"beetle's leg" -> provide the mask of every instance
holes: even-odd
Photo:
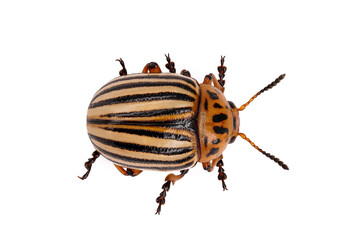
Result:
[[[87,170],[87,171],[82,177],[78,176],[81,180],[83,180],[87,178],[91,170],[92,165],[95,161],[100,155],[100,154],[96,149],[92,154],[92,158],[89,158],[87,162],[86,161],[84,165]]]
[[[210,73],[210,74],[205,76],[203,83],[204,84],[212,85],[210,84],[213,83],[214,87],[218,89],[222,92],[224,92],[225,89],[219,82],[216,78],[214,74]]]
[[[149,62],[151,63],[146,64],[142,72],[143,73],[162,73],[161,69],[160,68],[157,63],[153,62]]]
[[[224,169],[222,168],[224,164],[222,160],[222,159],[218,161],[216,165],[219,169],[218,170],[218,180],[222,181],[222,186],[224,191],[227,190],[228,190],[224,180],[228,179],[227,178],[227,176],[224,172]]]
[[[223,158],[223,156],[221,155],[215,159],[212,160],[210,164],[210,161],[202,163],[204,170],[207,170],[208,172],[212,172],[216,165],[219,168],[218,173],[219,171],[218,178],[219,180],[223,182],[222,183],[223,190],[228,190],[226,185],[225,182],[226,178],[227,180],[227,176],[225,173],[223,168],[222,168],[224,164],[222,160]]]
[[[122,76],[127,75],[127,71],[123,60],[120,58],[118,59],[114,60],[116,61],[119,61],[121,66],[122,66],[122,70],[119,71],[119,75]]]
[[[166,67],[170,72],[171,73],[176,73],[175,64],[173,61],[171,61],[169,54],[167,56],[165,53],[166,61],[167,59],[167,64],[165,65]]]
[[[220,156],[214,159],[210,162],[211,161],[201,163],[203,164],[204,171],[205,170],[209,171],[207,172],[212,172],[215,167],[220,160],[224,158],[223,157],[221,154]]]
[[[185,75],[183,76],[191,77],[191,75],[189,71],[185,69],[183,69],[180,73],[180,75]]]
[[[221,57],[221,65],[217,67],[219,74],[219,79],[220,77],[219,81],[218,81],[221,86],[224,86],[225,85],[225,81],[224,79],[226,70],[227,70],[226,66],[224,66],[225,55],[224,58],[222,55]]]
[[[213,171],[211,169],[211,161],[207,161],[209,162],[202,162],[203,169],[209,172]]]
[[[130,176],[134,177],[138,175],[143,171],[141,170],[140,170],[128,168],[126,170],[122,167],[115,164],[114,165],[122,174],[126,176]]]
[[[173,184],[178,180],[182,178],[189,170],[188,169],[186,170],[181,170],[179,175],[169,174],[165,179],[165,185],[164,183],[162,187],[163,191],[159,194],[161,195],[155,201],[159,204],[157,210],[155,214],[159,214],[160,215],[161,210],[161,206],[165,204],[165,202],[166,192],[169,191],[171,183],[172,182]]]

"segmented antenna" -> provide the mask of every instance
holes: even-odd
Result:
[[[262,93],[270,89],[275,86],[283,79],[284,79],[285,75],[286,74],[283,74],[281,75],[271,83],[254,95],[248,102],[244,104],[239,108],[238,107],[238,111],[242,111],[243,110],[258,96]]]
[[[283,169],[288,170],[289,170],[288,166],[283,162],[274,156],[266,152],[257,146],[243,133],[239,133],[239,137],[240,136],[245,140],[250,143],[253,147],[266,156],[272,160],[280,165]]]

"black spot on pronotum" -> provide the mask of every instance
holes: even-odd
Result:
[[[219,134],[223,134],[227,133],[228,135],[229,131],[228,128],[221,127],[215,126],[214,125],[213,129],[215,132],[215,133]]]
[[[233,121],[233,128],[236,129],[236,118],[234,116]]]
[[[205,110],[208,110],[208,102],[206,98],[205,101],[204,106]]]
[[[225,120],[229,117],[225,114],[221,113],[221,114],[214,115],[213,118],[213,122],[220,122]]]
[[[234,136],[230,139],[229,144],[233,143],[236,139],[236,136]]]
[[[204,139],[204,143],[205,147],[207,147],[208,139],[206,136]]]
[[[209,95],[211,99],[219,99],[218,95],[215,93],[208,90],[207,91],[207,92]]]
[[[208,157],[215,154],[219,151],[219,148],[212,148],[208,154],[207,153],[207,157]]]
[[[217,144],[220,143],[220,139],[216,139],[212,141],[213,144]]]
[[[220,104],[216,103],[212,106],[215,108],[219,108],[219,109],[223,108]]]

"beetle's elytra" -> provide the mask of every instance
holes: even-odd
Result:
[[[165,55],[167,62],[166,67],[171,73],[163,73],[158,65],[153,62],[147,64],[141,73],[128,75],[123,59],[117,59],[122,67],[119,77],[113,79],[97,91],[90,103],[87,116],[87,128],[90,139],[96,150],[85,164],[87,171],[80,179],[86,179],[95,160],[101,155],[112,162],[120,172],[126,176],[136,176],[144,170],[171,171],[180,170],[180,175],[169,174],[165,179],[165,183],[162,187],[163,190],[155,201],[159,204],[156,213],[160,215],[161,207],[165,202],[166,193],[170,187],[170,183],[174,183],[185,175],[191,167],[200,162],[205,170],[211,172],[217,165],[219,172],[218,179],[222,181],[223,190],[227,190],[225,183],[226,175],[223,168],[222,154],[228,144],[234,142],[238,135],[250,143],[256,149],[279,164],[283,168],[288,170],[287,166],[277,158],[258,147],[244,134],[239,132],[240,123],[239,112],[243,110],[260,94],[276,85],[284,78],[285,74],[279,76],[276,80],[254,95],[248,102],[237,108],[233,102],[227,101],[224,95],[225,74],[224,57],[221,57],[221,64],[218,68],[219,80],[212,74],[206,75],[202,84],[198,83],[187,70],[182,70],[180,74],[176,74],[175,65],[171,60],[169,55]]]

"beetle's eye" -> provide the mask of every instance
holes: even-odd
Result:
[[[231,108],[236,108],[235,104],[231,101],[228,101],[229,104]]]
[[[229,144],[231,144],[236,140],[236,136],[234,136],[230,139]]]

